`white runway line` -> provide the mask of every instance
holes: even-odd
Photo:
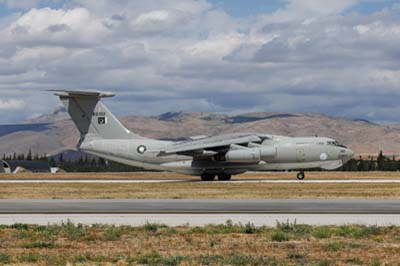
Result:
[[[355,215],[341,214],[260,214],[194,214],[94,214],[11,214],[0,214],[0,224],[7,225],[18,223],[43,225],[54,224],[58,224],[69,221],[86,225],[99,224],[141,226],[147,223],[156,223],[171,226],[189,225],[194,226],[203,226],[209,224],[223,224],[230,220],[236,224],[238,223],[245,224],[250,222],[257,226],[276,226],[277,222],[288,222],[300,224],[319,225],[343,225],[348,224],[371,225],[383,226],[396,225],[400,225],[400,215],[381,215],[359,214]]]
[[[310,183],[351,183],[400,183],[400,179],[357,179],[335,180],[301,180],[303,181],[295,180],[242,180],[222,181],[206,182],[194,180],[113,180],[115,179],[107,180],[103,179],[99,180],[92,180],[94,179],[86,180],[57,180],[0,180],[0,184],[6,183],[9,184],[44,184],[61,183],[63,184],[68,183],[72,184],[77,183],[112,184],[149,183],[181,183],[188,182],[209,184],[212,183],[218,184],[221,183],[231,184],[254,183],[265,183],[280,184],[303,183],[305,184]]]
[[[249,180],[227,181],[222,181],[223,183],[227,183],[231,182],[236,183],[289,183],[400,183],[400,179],[353,179],[341,180],[337,179],[339,180]]]
[[[123,184],[128,183],[126,184],[133,183],[166,183],[185,182],[189,182],[186,180],[133,180],[112,180],[114,179],[108,180],[92,180],[94,179],[87,180],[81,179],[83,180],[0,180],[0,183],[6,183],[17,184],[21,183],[26,184],[33,184],[40,183],[44,184],[59,183],[91,183],[108,184],[112,183]]]

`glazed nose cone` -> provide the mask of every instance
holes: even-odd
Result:
[[[347,149],[346,151],[346,155],[350,158],[352,158],[354,156],[354,152],[350,149]]]

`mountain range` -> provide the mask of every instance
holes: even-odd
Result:
[[[349,119],[314,113],[276,113],[266,112],[248,113],[237,115],[230,115],[214,113],[181,112],[165,113],[158,116],[126,116],[120,117],[121,121],[127,128],[136,133],[146,137],[161,139],[180,140],[199,135],[213,135],[236,132],[252,132],[292,136],[322,136],[334,138],[339,142],[350,147],[359,155],[376,155],[381,149],[387,154],[400,154],[400,125],[396,124],[390,125],[381,125],[361,119]],[[53,113],[40,116],[21,124],[7,125],[0,125],[0,154],[25,153],[30,149],[34,153],[45,154],[56,154],[63,151],[74,149],[79,139],[79,134],[73,123],[63,109],[57,109]]]

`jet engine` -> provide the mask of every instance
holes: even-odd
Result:
[[[276,154],[276,149],[273,147],[256,147],[258,148],[245,149],[241,149],[229,150],[225,155],[225,161],[235,163],[257,163],[261,161],[261,160],[266,161],[271,160],[269,159],[275,158]]]
[[[261,147],[263,148],[259,148],[260,155],[262,160],[264,161],[268,161],[268,160],[276,157],[276,148],[274,147]]]
[[[260,151],[261,150],[255,149],[242,149],[240,150],[232,150],[228,151],[225,155],[225,161],[235,163],[257,163],[261,160]]]

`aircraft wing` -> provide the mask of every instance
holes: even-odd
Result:
[[[192,140],[181,142],[176,143],[166,147],[165,150],[161,151],[159,155],[160,156],[175,154],[196,155],[211,156],[217,154],[220,150],[229,149],[230,145],[237,144],[235,145],[247,144],[251,142],[258,143],[262,141],[265,137],[252,134],[237,133],[235,134],[228,134]]]

